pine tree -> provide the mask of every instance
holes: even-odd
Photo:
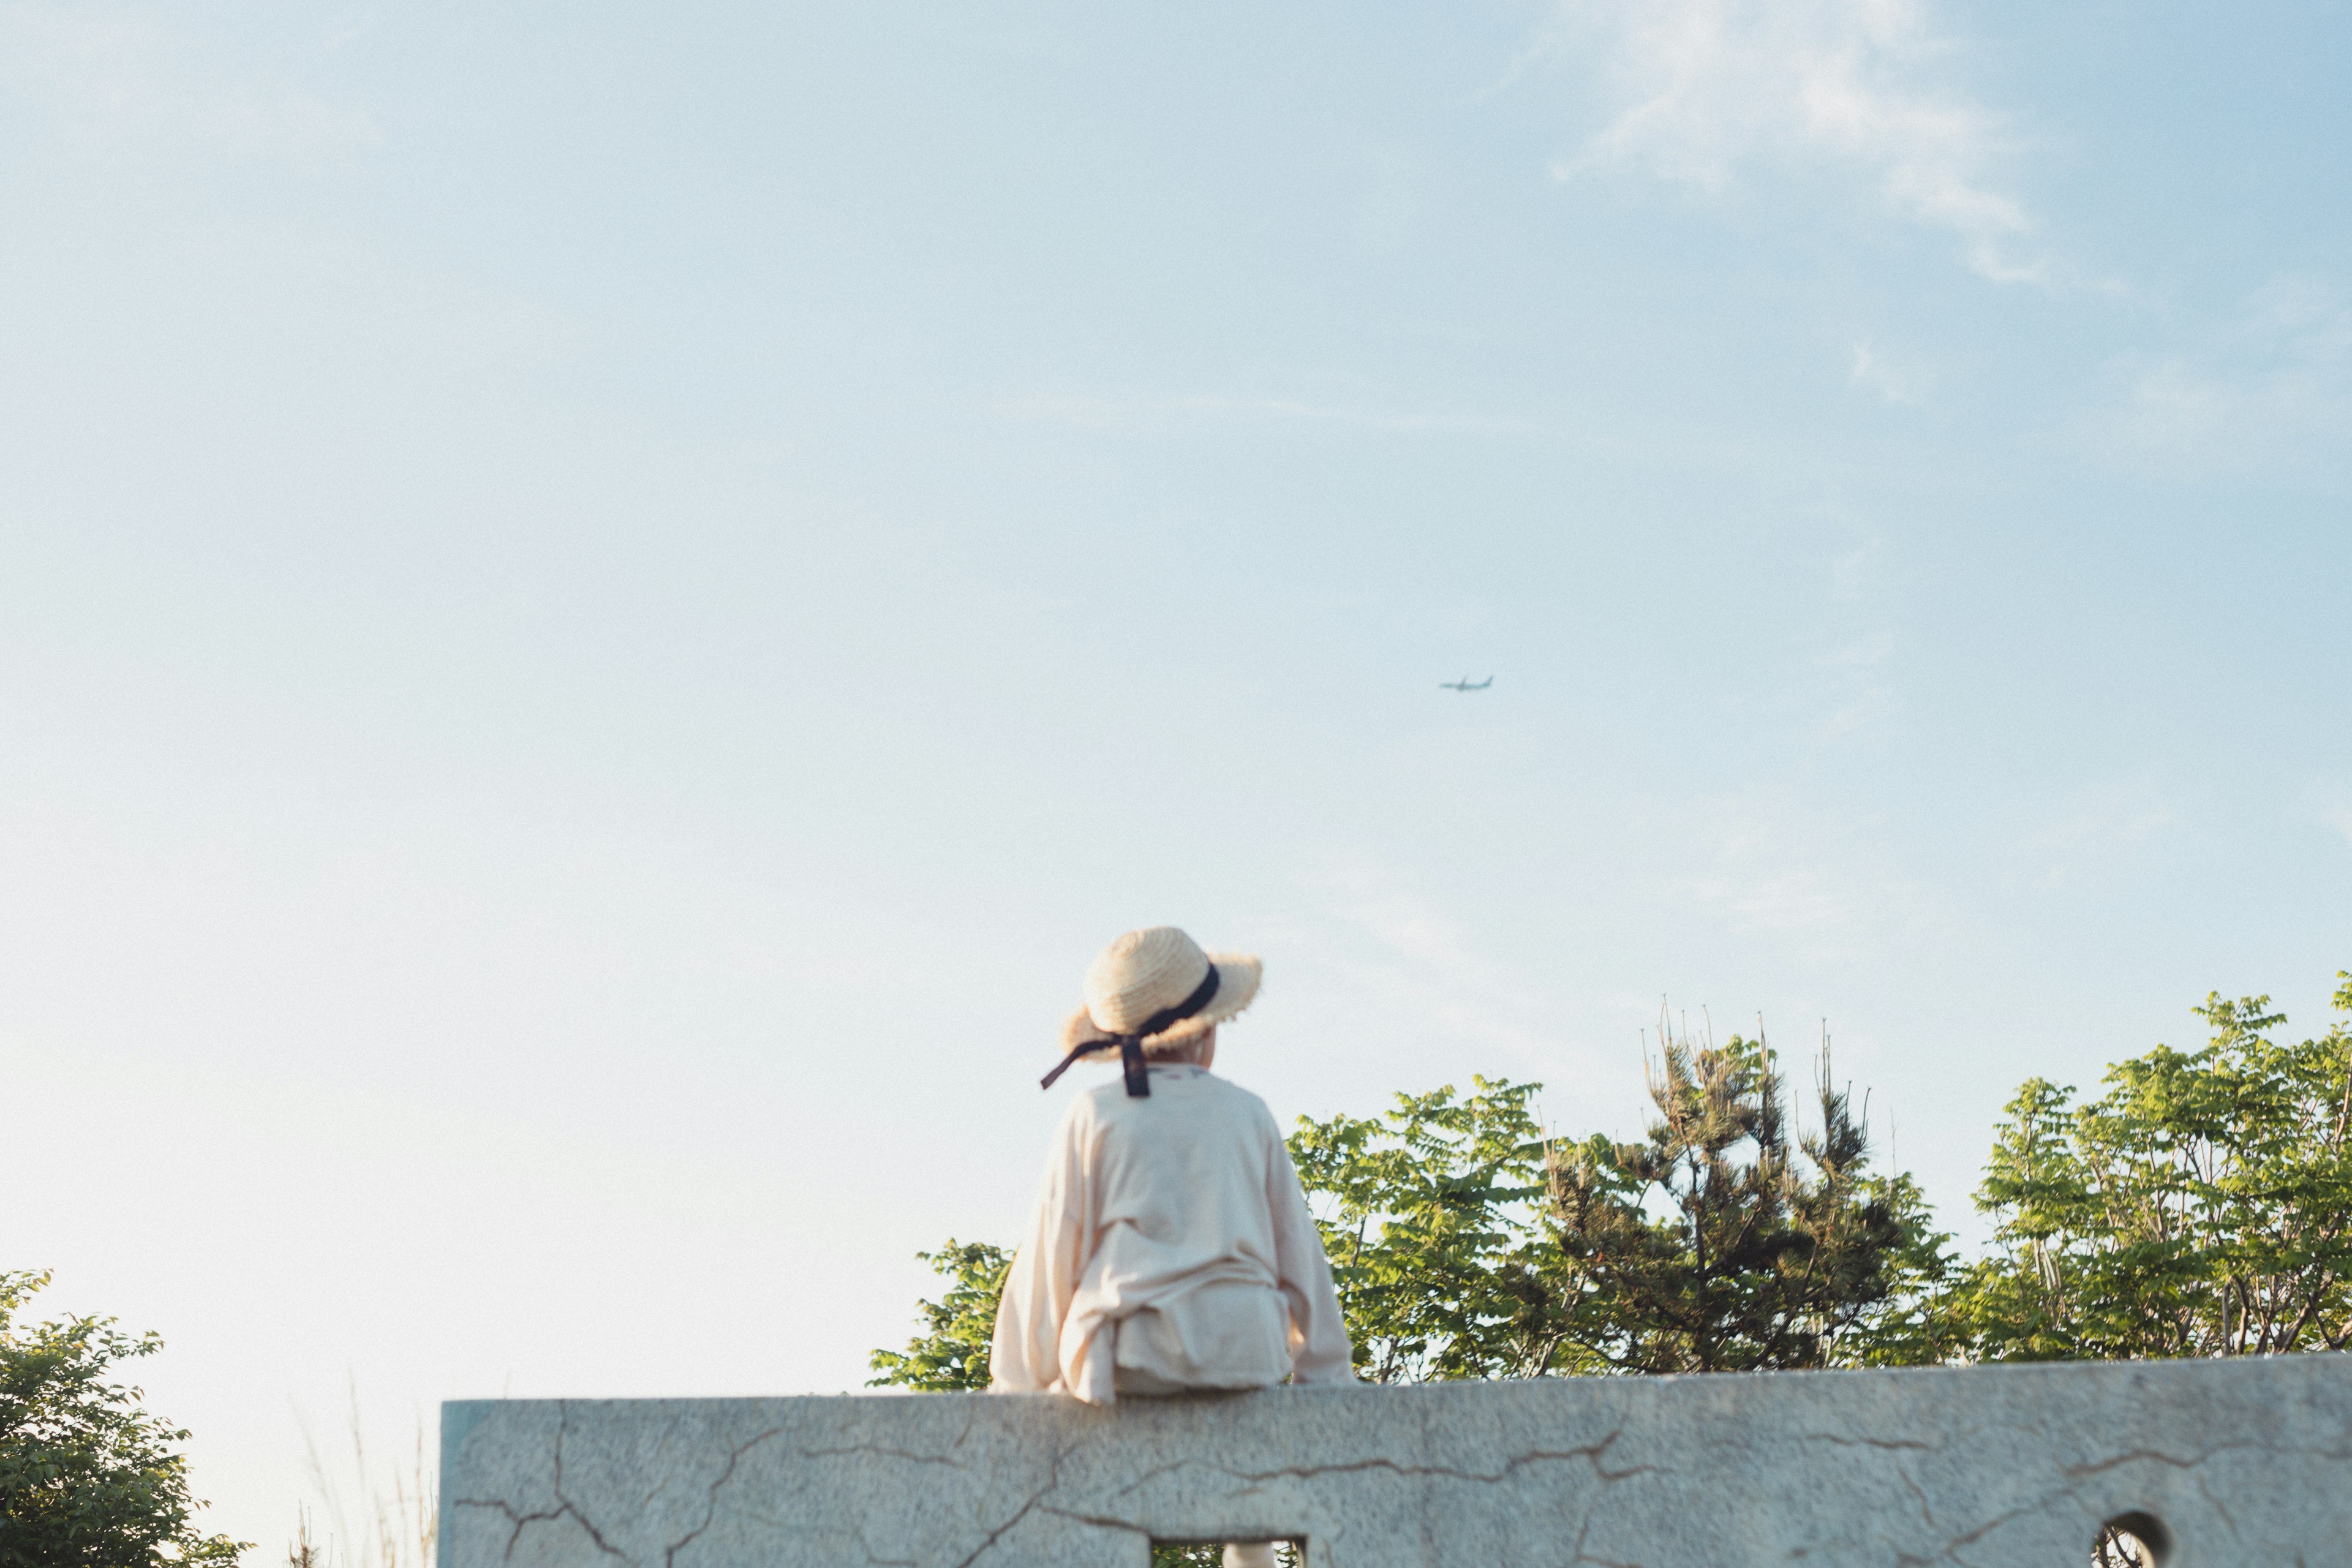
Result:
[[[1794,1135],[1776,1054],[1761,1040],[1735,1036],[1720,1049],[1663,1032],[1664,1047],[1649,1082],[1657,1114],[1643,1142],[1615,1143],[1601,1136],[1553,1150],[1550,1192],[1569,1341],[1602,1369],[1652,1373],[1918,1363],[1939,1360],[1947,1342],[1934,1300],[1950,1264],[1910,1178],[1871,1175],[1866,1130],[1832,1080],[1825,1041],[1816,1091],[1820,1131]]]

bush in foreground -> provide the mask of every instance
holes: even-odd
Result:
[[[110,1318],[79,1317],[21,1327],[14,1321],[26,1302],[49,1281],[47,1273],[0,1271],[0,1568],[159,1568],[165,1563],[234,1564],[247,1544],[200,1532],[191,1521],[203,1503],[191,1498],[184,1458],[174,1449],[190,1436],[143,1407],[141,1390],[108,1380],[117,1364],[161,1350],[158,1335],[129,1335]]]

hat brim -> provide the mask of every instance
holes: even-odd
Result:
[[[1189,1046],[1222,1023],[1230,1020],[1249,1006],[1257,994],[1262,978],[1262,963],[1255,955],[1212,952],[1206,955],[1218,972],[1218,990],[1202,1011],[1140,1042],[1145,1056],[1164,1055]],[[1083,1044],[1114,1037],[1097,1026],[1083,1005],[1066,1019],[1062,1031],[1062,1047],[1065,1052]],[[1117,1060],[1115,1053],[1105,1059]]]

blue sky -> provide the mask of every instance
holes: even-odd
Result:
[[[1568,5],[922,8],[0,5],[0,1042],[18,1201],[0,1221],[0,1266],[56,1268],[55,1306],[114,1312],[172,1341],[142,1381],[187,1426],[217,1524],[276,1550],[306,1489],[297,1413],[330,1431],[355,1382],[380,1446],[448,1395],[838,1391],[908,1330],[919,1246],[1015,1233],[1059,1098],[1034,1088],[1089,956],[1121,929],[1167,921],[1266,959],[1266,994],[1220,1059],[1284,1115],[1351,1110],[1475,1072],[1540,1080],[1556,1126],[1633,1133],[1659,1002],[1808,1053],[1820,1031],[1956,1230],[2001,1103],[2032,1073],[2079,1083],[2160,1040],[2192,1045],[2205,992],[2273,992],[2309,1034],[2352,951],[2352,727],[2344,721],[2352,481],[2352,17],[2341,5],[2021,8],[1874,0],[1593,0]]]

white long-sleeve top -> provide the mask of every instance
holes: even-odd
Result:
[[[1326,1258],[1292,1163],[1271,1112],[1258,1097],[1195,1066],[1151,1067],[1150,1097],[1129,1099],[1118,1080],[1077,1096],[1061,1122],[1038,1196],[1032,1228],[1009,1273],[992,1342],[992,1389],[1006,1392],[1067,1392],[1091,1404],[1111,1405],[1119,1387],[1137,1392],[1267,1386],[1293,1374],[1300,1384],[1352,1381],[1351,1351]]]

